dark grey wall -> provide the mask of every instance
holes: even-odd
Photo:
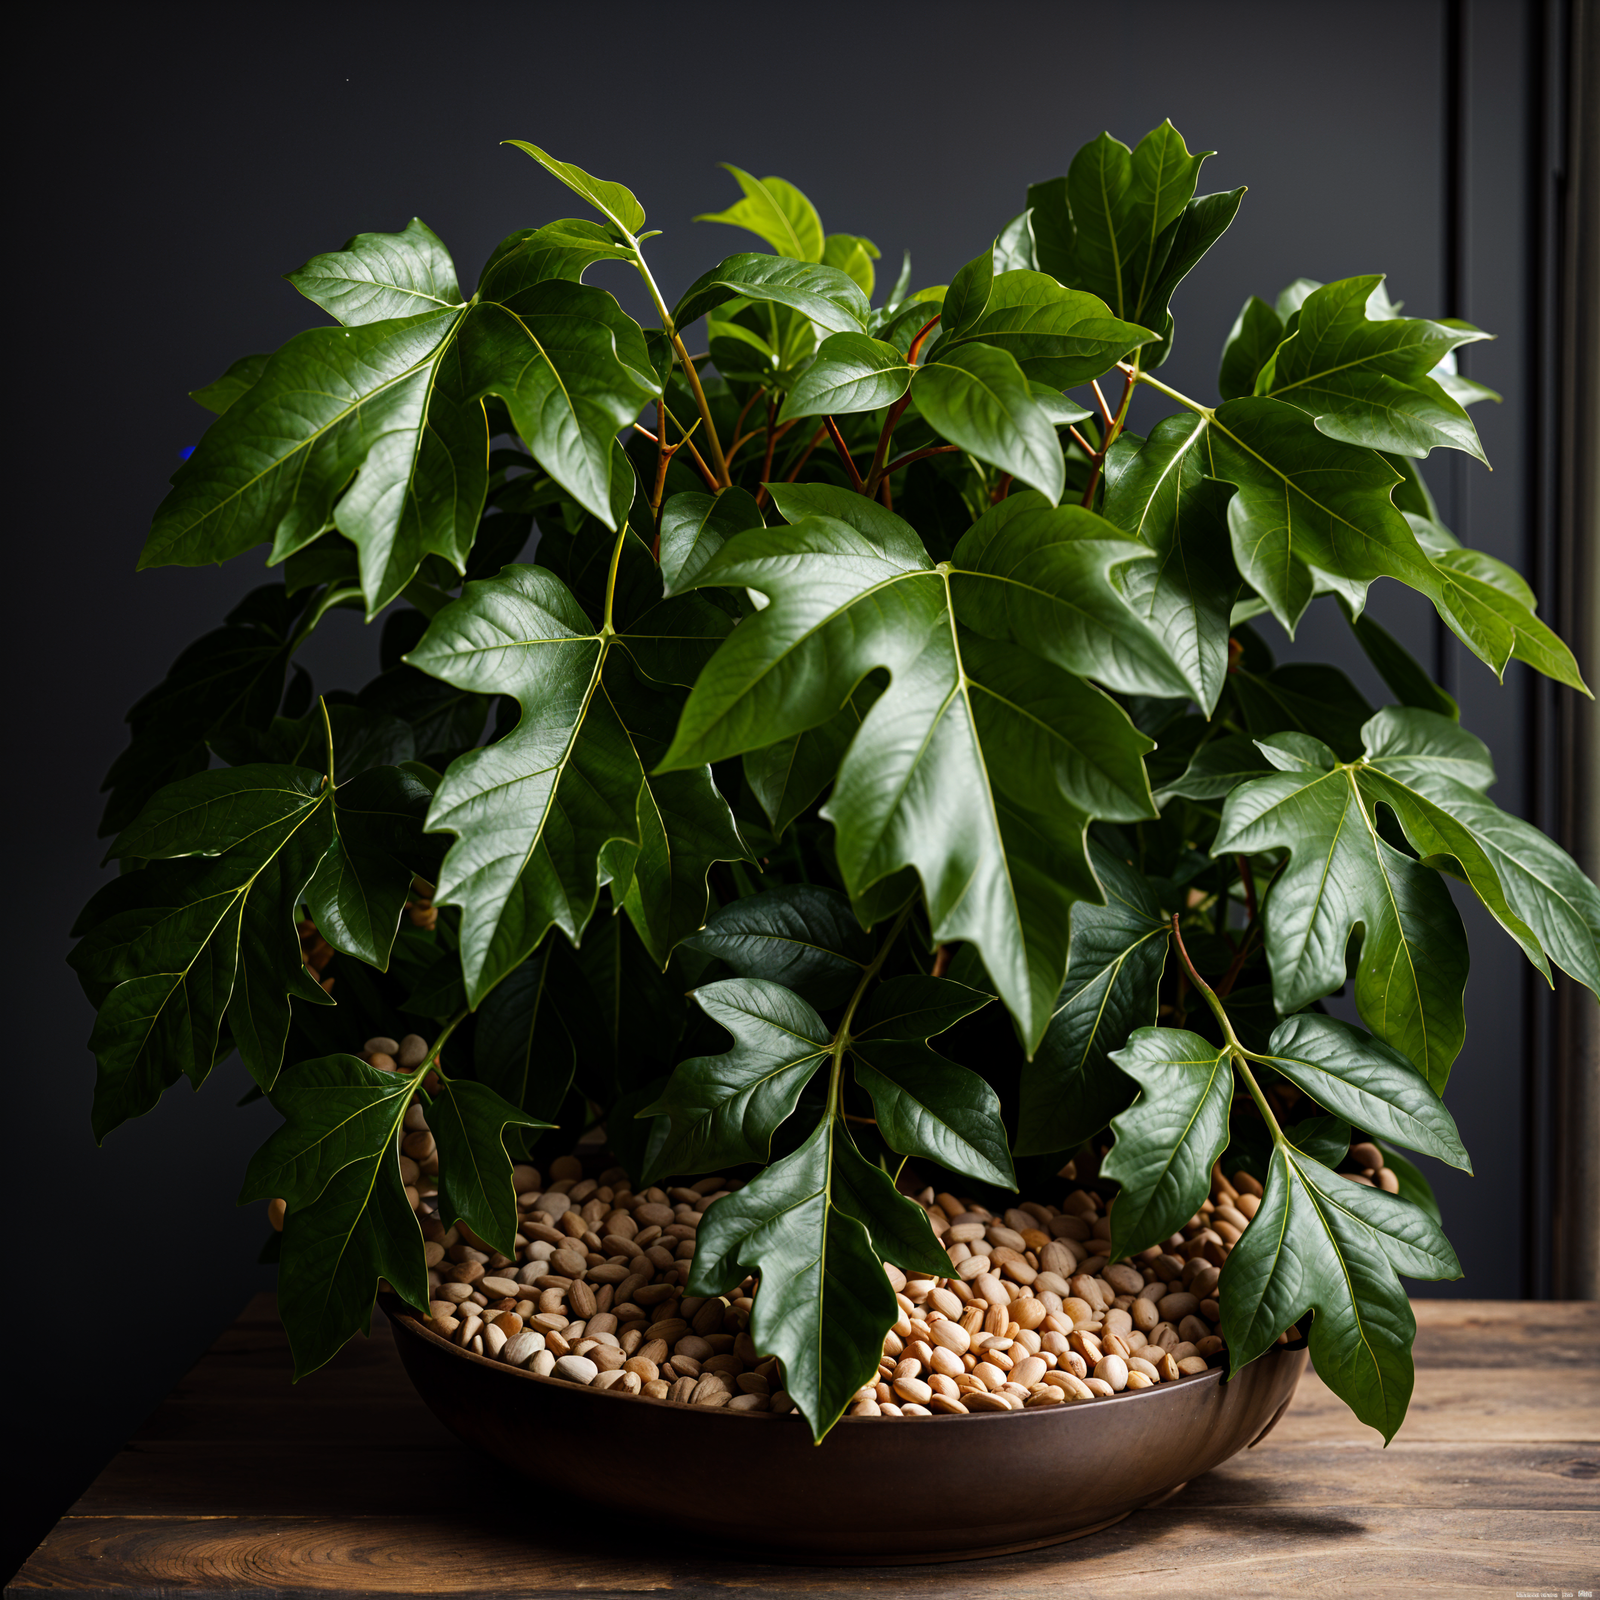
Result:
[[[63,960],[70,917],[99,880],[96,785],[123,740],[122,714],[186,641],[265,575],[252,555],[224,570],[132,572],[147,520],[180,448],[197,440],[206,416],[184,396],[243,352],[271,348],[316,316],[276,275],[361,230],[393,230],[418,213],[453,247],[465,279],[506,231],[580,209],[504,138],[525,137],[634,188],[666,235],[651,248],[669,296],[733,237],[687,219],[733,198],[718,159],[788,176],[810,192],[830,228],[869,233],[892,264],[911,248],[920,281],[943,281],[1019,208],[1027,182],[1062,171],[1076,146],[1105,127],[1129,142],[1169,115],[1196,148],[1217,147],[1201,187],[1251,186],[1238,222],[1177,300],[1179,347],[1166,375],[1186,391],[1209,393],[1219,346],[1244,295],[1381,269],[1413,310],[1473,315],[1503,336],[1472,355],[1472,373],[1508,395],[1480,424],[1496,468],[1428,469],[1462,535],[1515,561],[1526,543],[1519,398],[1526,331],[1518,238],[1527,152],[1498,127],[1520,127],[1525,6],[1473,4],[1476,140],[1467,154],[1484,175],[1462,305],[1445,306],[1445,0],[1345,0],[1332,26],[1323,8],[1243,0],[1090,9],[1007,0],[812,9],[785,35],[786,9],[620,3],[599,7],[478,3],[80,7],[54,11],[17,58],[38,94],[18,173],[25,216],[13,253],[13,320],[25,344],[12,376],[25,442],[13,459],[26,501],[7,538],[13,643],[13,834],[27,926],[16,931],[7,1146],[22,1213],[18,1257],[88,1264],[116,1339],[59,1343],[25,1310],[7,1319],[14,1375],[48,1350],[51,1426],[30,1432],[21,1539],[36,1536],[264,1277],[253,1264],[263,1221],[232,1206],[242,1164],[274,1120],[261,1106],[235,1111],[242,1075],[225,1068],[198,1098],[182,1091],[96,1152],[88,1132],[90,1015]],[[1517,1291],[1521,977],[1512,948],[1474,921],[1473,1028],[1452,1101],[1486,1178],[1441,1185],[1474,1295]],[[1451,649],[1447,664],[1470,725],[1505,755],[1501,803],[1521,804],[1521,695]],[[374,642],[344,613],[305,653],[320,682],[359,681],[372,668]],[[1417,597],[1380,584],[1373,613],[1429,653],[1434,625]],[[1342,623],[1309,618],[1294,654],[1349,656]],[[637,314],[641,299],[619,273],[614,287]]]

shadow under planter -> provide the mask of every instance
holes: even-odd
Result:
[[[894,1419],[845,1417],[818,1448],[799,1416],[725,1411],[583,1388],[509,1367],[453,1346],[385,1296],[403,1366],[422,1399],[451,1432],[532,1481],[585,1500],[584,1478],[570,1469],[603,1442],[607,1459],[702,1462],[739,1454],[743,1469],[720,1476],[715,1496],[706,1496],[701,1475],[596,1475],[594,1494],[611,1511],[703,1536],[729,1557],[825,1564],[887,1565],[984,1557],[1037,1548],[1099,1531],[1169,1494],[1263,1437],[1287,1407],[1308,1360],[1304,1343],[1275,1347],[1227,1382],[1219,1367],[1180,1382],[1098,1400],[1003,1414]],[[923,1481],[961,1483],[959,1497],[907,1496],[891,1492],[910,1472]]]

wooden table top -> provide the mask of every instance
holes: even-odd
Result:
[[[664,1591],[680,1600],[869,1596],[876,1600],[1019,1600],[1023,1597],[1359,1597],[1600,1592],[1600,1304],[1441,1300],[1418,1301],[1417,1385],[1408,1420],[1388,1451],[1310,1374],[1272,1435],[1167,1500],[1098,1535],[1032,1553],[938,1566],[858,1569],[719,1563],[658,1533],[640,1536],[606,1521],[542,1523],[496,1466],[460,1445],[421,1404],[405,1377],[384,1319],[322,1371],[291,1388],[288,1351],[270,1296],[255,1299],[57,1525],[8,1588],[6,1596],[250,1596],[436,1596],[544,1600]]]

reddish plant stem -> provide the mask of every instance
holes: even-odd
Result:
[[[837,425],[832,417],[828,416],[824,420],[824,424],[831,435],[838,454],[848,473],[857,492],[864,493],[864,482]]]
[[[1253,924],[1246,932],[1230,963],[1228,970],[1217,987],[1216,993],[1219,998],[1227,996],[1236,982],[1251,951],[1258,929]]]
[[[819,425],[799,457],[784,477],[786,482],[794,481],[826,434],[826,425]],[[764,505],[767,495],[767,490],[764,484],[758,492],[756,497],[758,505]]]
[[[947,445],[925,447],[903,455],[887,465],[884,470],[885,479],[890,474],[933,454],[957,452],[960,446],[945,444]]]
[[[1215,998],[1215,993],[1196,970],[1183,942],[1180,923],[1180,914],[1175,912],[1172,916],[1171,925],[1173,936],[1186,972],[1193,985],[1203,994]]]
[[[778,433],[775,425],[777,413],[776,404],[769,398],[767,404],[767,421],[765,453],[757,483],[764,485],[771,473],[773,457]]]
[[[1103,417],[1108,427],[1115,425],[1115,418],[1097,380],[1091,380],[1091,386],[1094,392]]]
[[[1249,920],[1253,924],[1257,918],[1258,907],[1252,869],[1247,855],[1239,854],[1236,858],[1240,872]]]
[[[863,491],[869,498],[873,497],[885,474],[885,467],[892,434],[910,400],[909,389],[908,393],[890,407],[880,433]]]
[[[937,948],[931,971],[931,975],[936,978],[943,977],[951,964],[956,946],[949,943],[942,943]]]
[[[1089,480],[1080,503],[1085,508],[1092,508],[1094,498],[1105,457],[1121,432],[1124,425],[1134,387],[1136,368],[1125,371],[1125,386],[1117,412],[1108,425],[1104,442],[1099,452],[1092,453],[1092,465]]]
[[[1012,474],[1004,473],[998,481],[990,497],[991,505],[998,504],[1008,496],[1013,482]]]

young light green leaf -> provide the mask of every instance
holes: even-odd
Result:
[[[803,1088],[828,1056],[832,1034],[809,1004],[781,985],[761,978],[737,978],[707,985],[694,991],[695,1002],[734,1037],[734,1047],[723,1055],[692,1058],[679,1064],[661,1096],[638,1115],[670,1117],[668,1136],[643,1181],[651,1183],[664,1176],[770,1160],[772,1136],[793,1111]]]
[[[714,222],[745,228],[766,240],[778,256],[819,263],[824,260],[825,238],[816,208],[800,190],[780,177],[757,178],[728,162],[718,163],[737,180],[745,198],[721,213],[698,215],[692,220]]]
[[[1358,1127],[1432,1156],[1470,1173],[1471,1166],[1454,1121],[1442,1101],[1408,1059],[1358,1029],[1328,1016],[1307,1012],[1288,1017],[1274,1030],[1267,1052],[1268,1063],[1319,1104]]]
[[[1101,1167],[1102,1176],[1121,1185],[1112,1212],[1112,1253],[1117,1257],[1138,1253],[1168,1236],[1192,1216],[1208,1192],[1212,1167],[1228,1142],[1228,1116],[1234,1080],[1228,1052],[1183,1029],[1146,1027],[1131,1034],[1126,1045],[1110,1054],[1118,1069],[1136,1081],[1142,1091],[1131,1107],[1112,1120],[1116,1141]]]
[[[1090,859],[1107,898],[1103,907],[1084,900],[1072,906],[1070,957],[1066,975],[1047,1029],[1031,1060],[1022,1069],[1015,1150],[1021,1156],[1073,1149],[1099,1132],[1130,1101],[1135,1085],[1114,1066],[1111,1054],[1134,1030],[1154,1025],[1169,928],[1144,878],[1099,844],[1091,844]]]
[[[516,1194],[512,1184],[511,1161],[504,1144],[504,1130],[509,1126],[526,1127],[549,1126],[507,1101],[486,1084],[466,1079],[444,1079],[429,1099],[429,1127],[437,1142],[439,1157],[439,1219],[448,1228],[462,1221],[493,1250],[514,1258],[517,1227]]]
[[[855,282],[869,301],[875,289],[876,275],[873,263],[881,257],[881,253],[872,241],[860,236],[844,234],[830,234],[825,237],[821,263],[842,271]]]
[[[598,260],[633,260],[633,250],[616,242],[613,231],[598,223],[580,219],[562,219],[537,229],[519,229],[502,240],[486,262],[479,280],[478,300],[502,302],[538,282],[555,279],[581,283],[583,271]]]
[[[1484,552],[1455,548],[1434,553],[1434,566],[1442,590],[1436,601],[1441,617],[1500,677],[1509,658],[1522,660],[1541,673],[1593,697],[1568,646],[1534,614],[1536,602],[1531,590],[1513,569]]]
[[[627,236],[635,235],[644,225],[646,213],[632,193],[620,184],[594,178],[574,165],[558,161],[536,146],[520,140],[505,141],[524,151],[561,182],[596,208]]]
[[[459,307],[462,301],[453,263],[443,242],[419,219],[415,218],[398,234],[367,233],[355,236],[340,251],[320,254],[286,277],[296,289],[346,327]]]
[[[703,928],[683,941],[688,948],[721,960],[740,976],[771,981],[797,993],[813,1005],[825,1007],[843,1002],[858,984],[872,953],[869,939],[853,915],[848,899],[835,889],[800,882],[735,900],[714,911]]]

